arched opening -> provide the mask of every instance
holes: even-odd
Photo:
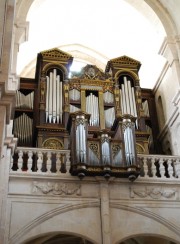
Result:
[[[132,3],[128,4],[127,1],[114,0],[110,4],[109,0],[97,2],[95,9],[91,3],[85,3],[81,0],[77,5],[74,0],[67,4],[63,1],[59,7],[59,1],[55,1],[52,6],[51,1],[44,2],[36,0],[32,2],[27,15],[27,20],[30,24],[29,37],[29,41],[20,46],[18,57],[18,74],[28,74],[29,78],[33,75],[34,69],[32,65],[32,61],[38,52],[55,47],[60,47],[60,49],[71,54],[77,59],[97,66],[103,70],[107,61],[112,58],[126,54],[127,55],[141,61],[143,65],[140,71],[140,82],[142,87],[152,88],[158,77],[161,70],[164,65],[165,60],[157,53],[166,34],[161,23],[156,15],[146,3],[140,4],[140,11],[136,11]],[[156,16],[156,24],[152,17],[149,21],[141,12],[145,12],[150,16]],[[67,13],[72,18],[67,18],[65,23],[60,19],[65,17]],[[83,14],[86,10],[88,5],[88,11],[91,15]],[[81,4],[81,8],[77,7]],[[71,10],[69,7],[71,4]],[[49,26],[50,21],[51,25]]]
[[[59,233],[55,232],[57,233],[49,233],[45,235],[35,237],[29,240],[24,242],[24,244],[58,244],[90,244],[94,244],[94,243],[84,237],[82,237],[67,233]]]
[[[118,244],[177,244],[177,242],[175,242],[164,237],[154,236],[134,236],[136,237],[132,237],[117,243]]]

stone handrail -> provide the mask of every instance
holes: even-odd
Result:
[[[50,149],[32,148],[28,148],[18,147],[16,150],[11,162],[10,172],[15,172],[24,174],[28,173],[39,174],[59,174],[69,172],[70,166],[70,150],[56,150]],[[139,178],[146,179],[156,179],[160,180],[167,179],[180,179],[180,157],[178,156],[156,155],[152,155],[138,154],[137,158],[140,166],[141,170]]]

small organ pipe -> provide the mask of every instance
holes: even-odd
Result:
[[[48,108],[49,116],[49,121],[51,124],[52,118],[52,82],[53,84],[52,76],[53,78],[52,72],[50,72],[50,76],[49,91],[49,110]]]
[[[46,123],[48,122],[48,118],[49,112],[48,114],[49,104],[49,78],[50,77],[46,76],[47,85],[46,96]]]
[[[60,88],[60,76],[58,75],[56,79],[57,94],[57,122],[59,125],[60,113],[60,95],[61,97]]]
[[[60,97],[60,121],[62,124],[62,112],[63,114],[62,105],[62,97],[63,93],[62,86],[62,82],[60,82],[60,93],[59,91]]]
[[[53,73],[52,80],[53,78],[52,83],[52,87],[53,87],[52,91],[53,95],[52,93],[53,105],[53,123],[57,122],[56,121],[56,114],[57,110],[56,109],[56,105],[57,95],[58,95],[60,94],[57,94],[56,83],[56,68],[55,70],[54,68]]]
[[[132,96],[133,102],[134,112],[134,116],[137,117],[137,112],[135,98],[134,87],[132,87]]]

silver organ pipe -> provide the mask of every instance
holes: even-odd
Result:
[[[16,91],[16,108],[24,108],[33,109],[34,93],[34,91],[33,91],[27,95],[25,95],[19,91]]]
[[[98,165],[99,163],[99,159],[95,153],[89,148],[89,164],[92,165]]]
[[[105,110],[104,109],[105,117],[105,123],[106,127],[111,127],[113,125],[115,118],[115,111],[114,107],[110,108],[109,108]]]
[[[122,151],[121,148],[115,156],[114,155],[113,161],[113,165],[120,166],[122,163],[123,159],[122,155]]]
[[[70,112],[72,113],[80,110],[80,108],[79,108],[74,105],[71,105],[70,103]]]
[[[127,82],[127,78],[125,77],[124,76],[124,80],[125,94],[126,103],[126,107],[127,111],[126,109],[127,114],[131,114],[130,109],[130,104],[129,95],[129,91]]]
[[[57,108],[57,122],[59,125],[60,117],[60,98],[57,94],[56,104]],[[56,79],[56,85],[57,91],[60,91],[60,78],[59,74]],[[58,93],[61,94],[60,92]]]
[[[135,98],[135,94],[134,87],[132,87],[132,93],[133,107],[134,113],[134,117],[137,117],[137,112]]]
[[[14,121],[14,126],[13,130],[14,136],[18,138],[19,142],[19,144],[25,146],[25,145],[29,145],[30,142],[31,144],[32,138],[32,129],[33,121],[29,116],[24,113],[21,116],[17,117]]]
[[[80,91],[77,90],[77,89],[73,89],[69,91],[69,96],[70,100],[76,101],[80,100]]]
[[[114,101],[114,96],[111,92],[107,91],[103,94],[104,100],[104,102],[107,103],[113,103]]]
[[[78,162],[85,163],[86,163],[86,138],[85,133],[86,135],[85,127],[83,123],[82,121],[81,123],[81,118],[83,122],[84,118],[84,116],[78,116],[75,118],[79,119],[80,122],[77,124],[76,133],[76,154]]]
[[[50,77],[46,76],[47,83],[46,102],[46,123],[62,123],[63,107],[63,102],[62,98],[63,94],[63,86],[61,81],[60,80],[60,76],[56,74],[58,73],[57,72],[55,68],[52,73],[51,71],[49,76]]]
[[[131,84],[130,80],[127,80],[127,77],[125,77],[123,78],[124,82],[121,86],[120,92],[121,106],[122,114],[129,114],[135,117],[137,117],[137,113],[136,106],[135,98],[134,87],[131,86]]]
[[[46,96],[46,124],[48,121],[49,112],[48,114],[49,109],[48,107],[49,101],[49,92],[48,92],[50,88],[49,87],[49,78],[50,77],[46,76],[47,87],[46,85],[47,89]]]
[[[102,153],[102,160],[103,164],[110,164],[110,150],[109,139],[107,134],[102,134],[101,137],[102,145],[101,143]]]
[[[129,120],[125,120],[122,122],[125,122],[126,126],[125,124],[124,134],[125,150],[126,161],[128,166],[134,164],[135,162],[135,156],[134,141],[132,127],[131,121]]]
[[[90,120],[89,122],[90,126],[99,126],[99,115],[98,96],[97,98],[94,94],[90,93],[90,95],[86,97],[86,112],[90,114],[91,114]]]

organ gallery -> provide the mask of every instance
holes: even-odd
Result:
[[[140,169],[137,159],[137,154],[160,153],[160,147],[156,136],[158,133],[156,112],[154,98],[152,90],[146,89],[141,89],[138,73],[141,65],[140,62],[130,57],[124,56],[119,57],[109,60],[104,71],[94,65],[88,64],[78,73],[69,71],[73,61],[73,56],[55,48],[41,52],[37,55],[37,59],[35,79],[25,78],[21,78],[20,83],[20,88],[16,94],[16,106],[13,130],[14,136],[18,138],[18,147],[33,147],[57,150],[64,150],[69,149],[71,153],[71,166],[70,171],[72,175],[78,175],[81,179],[85,176],[103,176],[107,178],[111,176],[120,177],[128,177],[132,181],[139,175]],[[61,161],[63,170],[63,158]],[[36,158],[32,159],[36,162]]]

